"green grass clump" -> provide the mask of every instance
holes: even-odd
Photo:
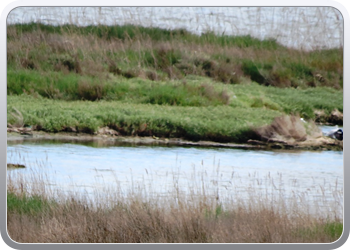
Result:
[[[271,50],[281,48],[283,47],[281,45],[277,43],[275,39],[268,39],[262,40],[249,36],[251,35],[237,36],[220,35],[213,33],[215,32],[206,32],[201,35],[198,39],[202,44],[207,43],[214,44],[218,44],[221,46],[236,46],[240,48],[255,47],[253,48],[262,49],[266,49]]]
[[[326,114],[330,114],[334,109],[338,109],[341,112],[343,112],[343,92],[335,89],[324,87],[311,88],[303,90],[300,90],[292,88],[277,88],[270,86],[266,87],[255,84],[250,85],[237,85],[232,88],[232,90],[237,97],[235,102],[232,101],[231,105],[235,104],[239,100],[247,106],[250,107],[271,109],[280,111],[287,114],[298,114],[307,119],[314,119],[315,117],[314,110],[323,110]]]
[[[259,65],[255,65],[257,64],[253,61],[249,60],[243,62],[242,69],[245,75],[246,75],[250,76],[251,80],[256,82],[260,84],[264,84],[266,83],[266,79],[265,78],[259,71]]]
[[[18,195],[12,192],[7,192],[7,212],[10,213],[15,213],[31,215],[38,214],[42,213],[48,210],[52,204],[41,196],[37,195],[32,196],[28,196],[24,194],[22,195]]]
[[[297,233],[293,232],[294,235],[303,236],[301,237],[308,238],[313,238],[318,235],[324,235],[323,237],[330,242],[335,241],[340,238],[343,232],[343,223],[338,221],[334,222],[328,222],[330,221],[326,222],[318,223],[312,227],[308,228],[298,229]]]
[[[329,222],[323,226],[324,230],[324,231],[329,237],[339,239],[343,232],[343,223],[339,222]]]

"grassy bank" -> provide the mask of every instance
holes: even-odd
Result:
[[[23,175],[19,171],[7,173],[7,230],[10,237],[16,242],[45,243],[328,243],[336,241],[342,235],[343,225],[342,220],[333,214],[328,218],[323,214],[313,214],[309,212],[307,195],[301,199],[296,193],[293,199],[285,199],[283,195],[262,195],[255,189],[251,189],[248,201],[238,194],[223,198],[215,182],[198,181],[194,176],[188,184],[190,190],[186,193],[182,192],[182,188],[177,185],[175,175],[173,179],[173,190],[165,195],[149,192],[148,184],[140,184],[148,187],[147,192],[141,188],[126,189],[119,187],[117,182],[111,186],[105,186],[104,190],[96,190],[93,197],[73,192],[69,194],[61,192],[54,191],[53,186],[45,184],[46,180],[40,172],[36,172],[32,175]]]
[[[274,40],[261,40],[248,36],[237,36],[215,35],[211,33],[206,33],[199,36],[190,33],[185,30],[168,30],[157,28],[146,28],[129,25],[121,26],[97,26],[79,27],[72,25],[54,26],[32,23],[8,26],[7,38],[8,46],[7,55],[9,68],[21,69],[25,68],[43,72],[52,71],[77,74],[92,77],[101,77],[109,73],[122,76],[127,78],[140,77],[156,80],[181,79],[187,75],[199,75],[209,77],[219,82],[234,84],[242,82],[242,78],[248,78],[260,84],[282,87],[303,87],[326,86],[337,88],[342,88],[343,82],[343,49],[332,49],[307,52],[290,49],[279,44]]]
[[[147,82],[124,85],[131,89],[124,97],[129,101],[122,100],[98,101],[67,101],[44,98],[40,96],[34,97],[30,95],[10,95],[7,99],[7,105],[8,123],[17,126],[31,126],[36,130],[43,130],[48,132],[73,131],[91,133],[97,132],[99,128],[107,126],[115,130],[122,135],[130,135],[168,137],[180,137],[192,140],[210,140],[222,142],[245,142],[249,139],[255,139],[254,129],[271,123],[274,118],[286,114],[299,114],[306,119],[315,119],[314,110],[325,110],[324,117],[329,117],[333,109],[337,108],[342,112],[342,97],[338,98],[339,92],[335,90],[326,88],[316,88],[304,90],[286,89],[279,89],[255,85],[243,85],[231,86],[225,89],[230,95],[229,103],[224,105],[209,105],[205,100],[206,96],[188,96],[193,102],[197,98],[202,98],[205,105],[198,106],[180,105],[171,105],[164,99],[165,103],[157,104],[151,104],[136,95],[141,92],[137,88],[147,88]],[[183,92],[185,96],[184,98],[169,91],[160,96],[165,99],[167,94],[177,99],[179,103],[186,100],[187,92]],[[164,84],[159,82],[158,89],[184,87],[181,83]],[[324,102],[325,98],[330,102]]]
[[[52,26],[33,23],[7,26],[7,65],[8,123],[12,126],[30,126],[35,129],[51,132],[70,131],[96,133],[100,127],[108,126],[122,135],[177,137],[193,140],[210,140],[222,142],[244,142],[255,137],[254,132],[256,128],[270,123],[275,117],[285,115],[299,115],[305,119],[342,125],[342,120],[333,119],[331,114],[335,109],[343,113],[342,69],[343,65],[342,50],[337,49],[308,52],[295,50],[284,47],[273,40],[260,40],[247,36],[219,36],[209,33],[198,36],[183,30],[169,30],[129,26],[99,26],[77,27],[73,25]]]
[[[102,102],[92,102],[80,101],[68,102],[56,100],[51,100],[43,98],[35,98],[31,96],[8,96],[8,122],[14,124],[20,122],[20,125],[36,125],[36,129],[45,130],[49,132],[68,131],[76,130],[80,132],[92,133],[97,131],[99,127],[109,126],[117,131],[122,135],[129,135],[171,137],[182,137],[194,140],[205,139],[217,141],[244,141],[251,136],[251,127],[265,124],[271,122],[274,117],[281,113],[273,110],[267,110],[263,112],[259,109],[247,109],[243,107],[234,108],[230,106],[184,107],[165,105],[137,104],[130,104],[116,101]],[[23,116],[23,120],[17,118],[13,109],[15,107]]]

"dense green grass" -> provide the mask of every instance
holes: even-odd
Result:
[[[16,117],[12,115],[14,107],[23,114],[23,123],[26,125],[35,125],[36,127],[49,132],[54,132],[63,131],[70,127],[78,128],[78,131],[91,133],[97,131],[98,127],[108,126],[115,129],[125,135],[152,135],[170,137],[182,137],[194,140],[205,139],[217,141],[245,141],[252,136],[251,128],[270,123],[274,118],[282,113],[274,110],[248,109],[244,107],[233,107],[228,105],[220,106],[194,107],[184,107],[165,105],[143,104],[136,104],[117,101],[102,101],[98,102],[80,101],[69,102],[42,98],[36,98],[26,95],[20,96],[8,96],[8,122],[12,124],[16,122]],[[147,129],[142,129],[143,125],[147,123]]]
[[[266,87],[255,84],[225,85],[221,85],[203,77],[188,77],[181,81],[174,81],[170,82],[160,81],[155,82],[139,78],[133,79],[126,79],[122,77],[113,77],[103,80],[97,78],[79,77],[74,74],[64,74],[57,72],[40,73],[28,70],[8,70],[8,84],[7,86],[8,94],[14,94],[19,95],[24,92],[32,95],[64,100],[88,100],[92,101],[99,100],[112,101],[116,100],[131,103],[147,103],[152,104],[180,106],[209,106],[228,105],[234,107],[259,108],[269,109],[279,111],[288,114],[299,114],[305,118],[311,119],[314,118],[314,111],[318,109],[323,110],[328,114],[336,108],[343,113],[343,91],[325,87],[310,88],[302,90],[298,90],[293,88],[282,88]]]
[[[280,116],[286,113],[291,114],[299,114],[305,118],[314,118],[314,109],[321,109],[329,113],[336,107],[342,112],[342,92],[327,88],[315,88],[304,90],[282,89],[260,86],[256,84],[228,86],[223,90],[230,97],[227,104],[209,105],[211,101],[204,96],[193,96],[193,98],[202,98],[205,105],[201,105],[193,99],[191,103],[182,98],[178,96],[176,91],[172,93],[171,88],[177,89],[176,82],[174,86],[165,84],[156,91],[149,92],[148,96],[140,99],[140,93],[148,82],[142,82],[133,81],[123,87],[129,88],[124,97],[119,100],[81,101],[67,101],[44,98],[40,96],[34,97],[30,95],[9,95],[7,99],[8,123],[13,124],[17,123],[18,115],[13,111],[17,109],[23,116],[23,124],[32,126],[50,132],[64,131],[70,128],[74,128],[82,132],[92,133],[97,131],[99,127],[108,126],[115,129],[124,135],[152,135],[170,137],[182,137],[194,140],[205,139],[217,141],[230,141],[243,142],[254,137],[253,129],[270,123],[274,117]],[[158,93],[159,97],[153,99],[159,103],[153,103],[152,98]],[[220,89],[219,85],[212,84],[215,88]],[[179,88],[186,88],[179,82]],[[160,91],[166,91],[163,95]],[[147,123],[147,129],[143,128]],[[196,86],[194,82],[192,88]]]
[[[287,114],[298,114],[307,119],[312,119],[315,117],[314,110],[324,110],[328,115],[332,110],[337,109],[343,113],[343,92],[335,89],[325,87],[313,88],[302,90],[298,90],[291,88],[283,89],[279,88],[259,86],[254,84],[250,85],[237,85],[232,88],[237,97],[238,101],[245,102],[250,107],[262,108],[282,111]],[[234,105],[233,101],[230,105]]]

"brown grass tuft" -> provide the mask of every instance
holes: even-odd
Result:
[[[22,67],[28,69],[37,69],[37,68],[34,62],[31,60],[24,58],[23,57],[20,61]]]
[[[82,80],[78,82],[78,94],[81,100],[88,100],[93,101],[101,99],[105,94],[105,92],[104,88],[105,84],[103,82],[96,84],[98,83],[93,83],[83,80]]]
[[[312,127],[312,131],[307,131],[306,127],[301,120],[299,116],[293,115],[295,116],[287,116],[279,117],[275,118],[272,124],[256,129],[256,132],[261,139],[265,141],[293,142],[304,141],[307,139],[308,135],[315,136],[320,136],[319,129],[315,126],[310,125],[309,128]]]

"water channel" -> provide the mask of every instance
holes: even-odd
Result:
[[[342,217],[343,197],[343,151],[306,151],[278,150],[274,151],[221,148],[188,147],[170,146],[137,146],[127,145],[99,146],[93,142],[87,143],[61,143],[46,141],[15,143],[8,141],[7,152],[7,162],[25,164],[27,169],[12,170],[28,176],[38,169],[52,179],[48,184],[64,192],[73,192],[92,196],[99,189],[102,193],[107,186],[116,187],[122,193],[128,193],[139,190],[144,196],[164,196],[173,194],[175,188],[183,193],[218,195],[222,201],[240,199],[248,199],[253,194],[257,196],[282,197],[286,200],[295,199],[311,208],[316,207],[318,212],[335,214]],[[322,131],[326,132],[335,127],[323,127]]]

